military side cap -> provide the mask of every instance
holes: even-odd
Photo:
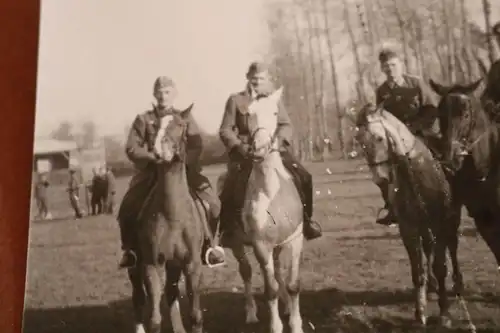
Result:
[[[154,83],[154,91],[156,91],[159,89],[165,88],[168,87],[175,87],[175,84],[171,78],[167,76],[161,76],[157,78]]]
[[[250,64],[247,73],[247,77],[252,76],[258,73],[259,73],[270,70],[269,69],[269,65],[267,63],[255,61]]]
[[[400,57],[397,51],[395,49],[391,48],[383,48],[379,53],[379,57],[378,57],[380,62],[385,62],[392,58]]]

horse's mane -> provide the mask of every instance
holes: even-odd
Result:
[[[445,186],[446,179],[444,173],[435,160],[434,160],[429,148],[408,130],[407,134],[415,138],[416,142],[414,148],[417,149],[418,158],[414,158],[407,156],[395,156],[394,170],[398,176],[398,187],[406,189],[399,194],[406,197],[409,202],[416,202],[420,206],[424,205],[427,199],[421,196],[431,192],[425,190],[439,186]],[[369,120],[369,116],[377,111],[377,107],[371,103],[368,103],[355,114],[354,120],[357,126],[363,126],[367,124]],[[381,109],[380,115],[384,120],[392,124],[398,131],[398,135],[403,135],[401,128],[408,128],[399,119],[387,111]],[[424,163],[421,158],[423,155]]]
[[[368,116],[376,112],[377,111],[377,107],[372,103],[366,103],[360,110],[356,112],[351,112],[351,118],[356,126],[359,127],[366,125],[368,122]]]
[[[475,169],[483,176],[494,164],[498,163],[498,151],[500,143],[500,124],[497,124],[490,114],[486,111],[481,102],[481,97],[471,92],[467,94],[471,103],[472,128],[470,133],[468,133],[468,141],[473,144],[468,148],[471,154],[469,155],[473,162]],[[467,89],[463,86],[457,84],[449,88],[447,95],[454,92],[463,94]],[[452,110],[447,112],[454,112]]]

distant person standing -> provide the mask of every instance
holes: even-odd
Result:
[[[112,215],[114,211],[114,206],[116,190],[116,179],[112,171],[112,167],[107,167],[106,170],[105,178],[107,190],[105,204],[105,213]]]
[[[101,169],[93,168],[93,175],[91,187],[91,203],[92,215],[97,215],[102,214],[103,210],[103,206],[104,186],[104,180],[101,174]]]
[[[69,172],[70,174],[70,178],[68,184],[68,188],[67,190],[69,195],[70,203],[75,213],[75,219],[79,219],[83,217],[83,213],[80,207],[79,196],[79,192],[80,184],[77,178],[75,169],[71,167],[70,168]]]
[[[37,178],[35,185],[35,189],[34,194],[37,205],[38,211],[38,218],[43,219],[50,219],[51,215],[48,208],[48,195],[47,195],[49,184],[46,174],[40,173]]]

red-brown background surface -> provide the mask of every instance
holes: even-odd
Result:
[[[24,295],[31,182],[31,166],[34,129],[34,116],[36,93],[36,73],[38,46],[39,16],[39,0],[0,0],[0,164],[0,333],[21,332],[22,314]]]

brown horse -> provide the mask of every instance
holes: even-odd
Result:
[[[303,209],[300,197],[291,177],[282,162],[277,141],[274,135],[277,127],[277,109],[282,90],[278,90],[267,98],[262,98],[249,105],[249,126],[252,133],[252,147],[255,154],[245,192],[245,201],[240,217],[235,217],[236,222],[243,222],[237,225],[229,246],[238,262],[240,274],[244,284],[246,319],[247,324],[258,322],[256,304],[252,292],[252,268],[250,264],[247,249],[253,250],[264,276],[265,294],[270,315],[269,333],[281,333],[284,328],[278,310],[278,294],[285,303],[286,307],[285,311],[289,314],[290,333],[303,333],[299,304],[300,279],[299,275],[300,263],[303,247]],[[282,275],[282,263],[288,265],[288,274],[286,284]],[[223,187],[225,173],[218,180],[219,192]]]
[[[133,288],[133,301],[136,318],[136,333],[144,332],[146,327],[148,332],[157,333],[161,331],[162,315],[160,309],[160,302],[165,292],[170,314],[173,332],[185,332],[179,306],[179,282],[182,272],[185,277],[187,293],[189,301],[192,332],[202,332],[202,311],[200,307],[200,283],[202,275],[201,248],[205,233],[209,232],[203,203],[194,199],[187,182],[186,169],[186,138],[187,118],[193,106],[172,117],[164,133],[160,133],[161,159],[157,166],[158,170],[157,183],[141,214],[139,233],[138,267],[128,271]]]
[[[389,112],[368,104],[356,114],[351,113],[350,117],[355,121],[357,128],[356,140],[361,144],[366,160],[375,180],[386,179],[392,186],[390,200],[398,221],[400,234],[405,248],[409,256],[412,279],[415,291],[415,319],[422,325],[426,324],[426,308],[428,283],[434,283],[434,276],[437,278],[441,326],[450,327],[451,321],[445,284],[446,272],[446,251],[450,229],[456,227],[449,223],[450,200],[449,185],[442,169],[422,140],[414,136],[405,125]]]
[[[474,219],[476,227],[492,252],[500,269],[500,125],[485,112],[477,98],[472,95],[479,85],[481,80],[468,85],[455,85],[447,87],[430,80],[430,86],[441,98],[439,105],[440,119],[440,124],[443,135],[444,163],[450,171],[454,206],[458,216],[462,205],[466,207],[470,216]]]

